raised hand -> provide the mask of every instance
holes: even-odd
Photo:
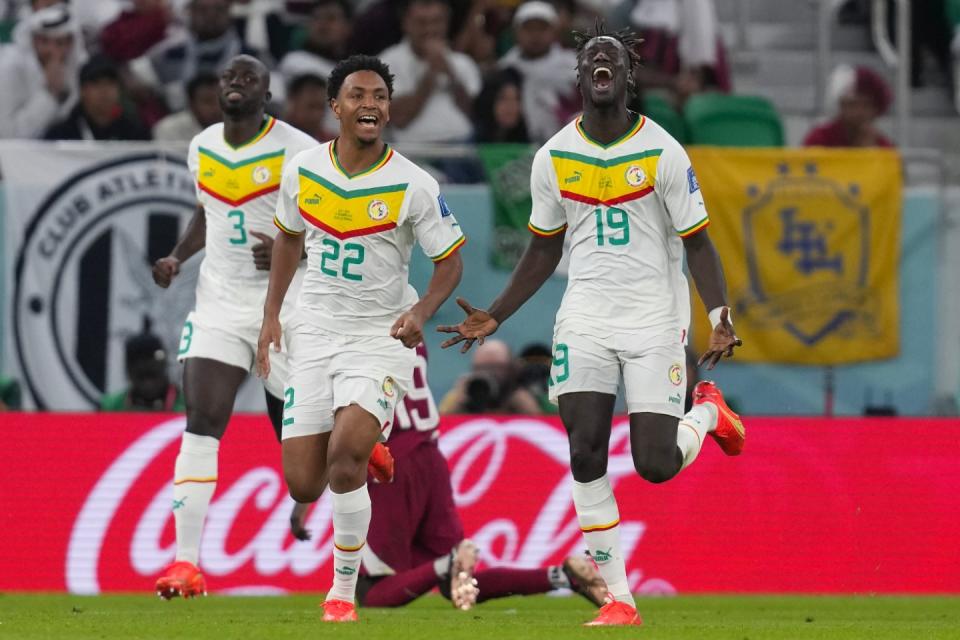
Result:
[[[457,325],[448,325],[438,326],[437,331],[445,333],[454,333],[459,334],[441,343],[441,348],[447,348],[462,342],[461,353],[466,353],[473,345],[476,340],[482,345],[485,338],[494,333],[499,326],[498,321],[491,316],[487,311],[473,308],[464,298],[457,298],[456,302],[463,309],[466,314],[464,321]]]
[[[155,283],[162,288],[167,288],[178,274],[180,270],[180,261],[172,255],[156,260],[152,268],[152,276]]]
[[[249,233],[261,241],[261,242],[251,247],[254,261],[257,270],[270,271],[272,251],[274,238],[267,234],[251,230]]]
[[[742,346],[742,341],[735,333],[732,325],[729,320],[729,311],[725,306],[721,311],[719,324],[713,329],[707,351],[698,360],[698,367],[707,362],[707,369],[712,370],[722,357],[732,357],[735,347]]]

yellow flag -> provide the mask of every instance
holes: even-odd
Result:
[[[709,233],[721,257],[725,271],[734,325],[745,345],[735,353],[737,361],[822,365],[843,364],[894,357],[899,349],[898,277],[902,196],[901,162],[896,151],[883,149],[742,149],[696,147],[688,149],[711,219]],[[711,330],[703,313],[695,313],[695,345],[701,353]]]

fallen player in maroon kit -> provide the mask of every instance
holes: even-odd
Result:
[[[454,503],[448,466],[437,444],[439,417],[435,401],[427,384],[425,347],[421,344],[417,349],[417,365],[413,375],[414,385],[396,411],[393,429],[387,444],[395,460],[394,479],[389,483],[367,482],[374,511],[363,555],[357,594],[359,605],[369,607],[395,607],[407,604],[435,587],[458,608],[465,610],[480,602],[505,596],[538,594],[568,587],[599,607],[603,604],[608,589],[587,557],[569,557],[560,565],[537,569],[493,568],[476,571],[478,548],[469,540],[464,539],[463,527]],[[297,505],[291,517],[291,528],[295,536],[302,539],[310,536],[303,526],[308,505]]]

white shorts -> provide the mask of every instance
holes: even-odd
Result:
[[[195,310],[187,316],[182,333],[177,358],[181,362],[188,358],[206,358],[241,368],[256,375],[256,355],[260,329],[259,325],[236,326],[225,323],[212,326],[210,322],[202,320]],[[263,384],[268,393],[277,398],[284,398],[284,393],[289,374],[287,350],[285,346],[280,353],[271,352],[271,373]]]
[[[554,355],[549,382],[549,398],[555,402],[560,395],[577,392],[597,392],[616,395],[621,372],[623,377],[626,402],[628,413],[655,413],[683,417],[686,389],[685,352],[681,336],[674,333],[651,336],[638,334],[616,334],[602,339],[583,334],[572,327],[556,328],[553,349]]]
[[[327,332],[301,322],[289,331],[291,377],[285,391],[282,439],[332,432],[336,410],[354,403],[376,417],[381,427],[381,440],[385,441],[390,435],[395,410],[412,384],[412,378],[416,360],[416,351],[403,346],[401,342],[388,336],[348,336]]]

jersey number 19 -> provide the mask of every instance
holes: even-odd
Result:
[[[629,219],[626,210],[614,207],[606,209],[605,216],[602,209],[598,208],[594,211],[597,230],[597,246],[603,246],[607,244],[614,246],[628,245],[630,239]]]

